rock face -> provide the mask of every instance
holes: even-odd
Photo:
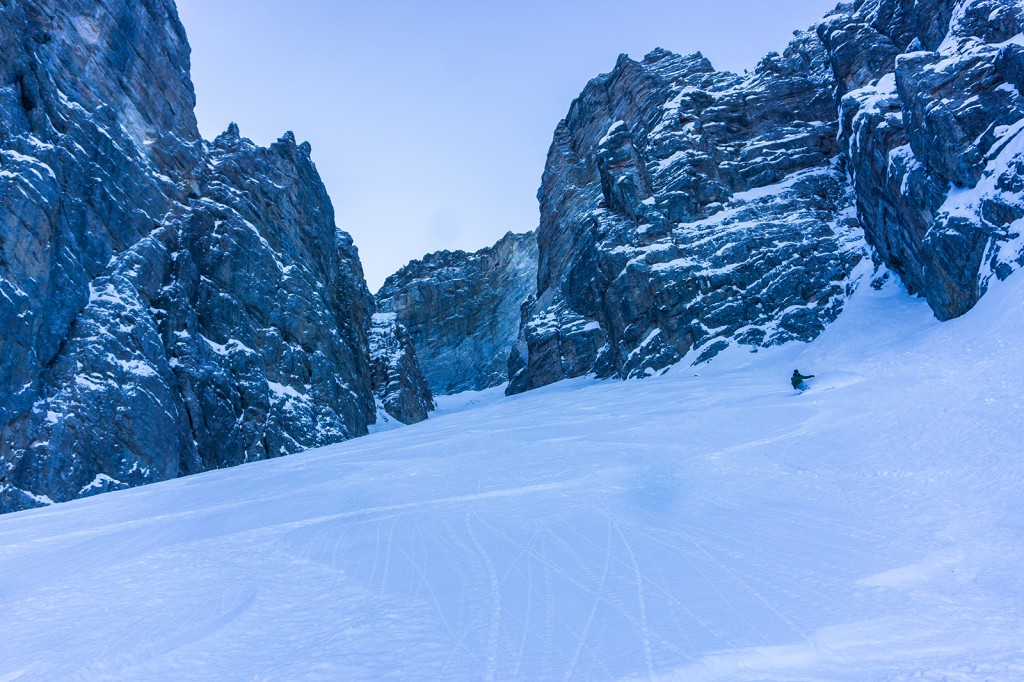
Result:
[[[941,320],[962,314],[978,300],[991,276],[1006,277],[1021,261],[1022,105],[1019,89],[1024,61],[1020,3],[1007,0],[861,0],[840,6],[814,30],[798,34],[783,54],[770,54],[749,75],[720,74],[699,54],[684,57],[659,49],[638,62],[621,56],[613,71],[590,82],[555,131],[540,192],[539,262],[537,298],[524,307],[521,330],[509,362],[510,394],[586,373],[627,378],[654,374],[685,358],[704,362],[731,345],[766,346],[794,339],[811,340],[839,314],[871,245],[879,258],[901,275],[910,290],[925,296]]]
[[[197,133],[187,41],[172,0],[0,0],[0,513],[284,454],[365,434],[381,406],[404,423],[425,418],[432,395],[509,383],[511,394],[578,375],[644,377],[682,361],[704,362],[731,346],[757,347],[813,338],[837,317],[875,255],[947,320],[969,310],[994,278],[1005,278],[1024,262],[1024,4],[1018,0],[854,0],[744,75],[716,72],[704,57],[657,50],[638,62],[622,56],[611,73],[591,80],[556,130],[540,189],[541,222],[536,235],[510,235],[480,253],[434,253],[396,273],[371,299],[352,240],[336,228],[331,204],[304,144],[289,134],[265,149],[241,137],[235,125],[210,144]]]
[[[842,169],[837,163],[832,73],[824,49],[814,34],[804,33],[783,54],[766,57],[754,73],[744,76],[716,72],[701,54],[683,57],[659,49],[639,63],[622,56],[613,72],[590,82],[557,128],[540,191],[541,212],[538,298],[529,310],[509,366],[512,393],[590,372],[600,376],[639,377],[662,371],[692,352],[701,360],[709,359],[732,343],[769,345],[795,339],[811,340],[840,313],[854,267],[865,256]]]
[[[410,338],[394,313],[379,313],[374,315],[369,337],[371,368],[371,380],[374,394],[379,406],[390,416],[404,424],[411,424],[426,420],[430,411],[434,409],[433,396],[423,376]]]
[[[0,511],[14,510],[288,453],[364,434],[376,416],[370,382],[367,338],[373,306],[351,238],[336,228],[331,204],[312,162],[308,145],[297,145],[290,133],[268,148],[256,147],[233,127],[211,144],[202,142],[196,127],[187,42],[171,0],[28,0],[0,5],[0,436]]]
[[[974,306],[993,276],[1004,278],[1020,264],[1024,177],[1024,139],[1019,134],[1024,124],[1024,103],[1019,90],[1024,78],[1024,6],[1008,0],[925,0],[906,8],[894,2],[864,2],[826,19],[818,29],[839,74],[840,144],[849,163],[860,218],[868,238],[885,262],[900,274],[910,291],[925,296],[940,320],[959,316]]]
[[[393,312],[408,331],[425,377],[432,391],[441,395],[496,386],[506,382],[508,357],[519,331],[522,302],[536,290],[537,244],[533,233],[519,234],[508,233],[493,246],[474,253],[441,251],[410,263],[389,278],[376,296],[377,308],[383,312]]]

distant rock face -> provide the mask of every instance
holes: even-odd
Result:
[[[474,253],[441,251],[410,263],[389,278],[376,296],[377,308],[383,312],[393,312],[408,331],[425,377],[432,391],[440,395],[501,385],[507,381],[508,356],[519,331],[522,304],[536,289],[537,265],[537,244],[533,233],[521,234],[509,233],[493,246]]]
[[[375,398],[388,415],[405,424],[412,424],[426,420],[434,407],[433,396],[423,376],[410,338],[394,313],[379,313],[374,315],[369,337],[372,385]]]
[[[638,62],[622,56],[612,72],[590,81],[555,131],[540,192],[539,265],[537,297],[524,307],[521,330],[509,362],[510,394],[578,375],[637,377],[656,373],[683,359],[704,362],[731,345],[766,346],[794,339],[811,340],[836,318],[856,284],[855,269],[868,253],[865,242],[945,319],[962,314],[976,302],[991,277],[1006,277],[1021,261],[1022,115],[1019,86],[1024,66],[1020,3],[1007,0],[861,0],[840,6],[814,31],[799,33],[783,54],[769,54],[751,74],[717,73],[701,54],[683,57],[659,49]]]
[[[332,207],[305,146],[289,134],[265,150],[240,137],[234,127],[211,144],[203,143],[196,128],[187,41],[171,0],[28,1],[0,4],[0,511],[14,510],[288,453],[364,434],[376,415],[370,381],[367,338],[373,306],[351,238],[335,227]]]

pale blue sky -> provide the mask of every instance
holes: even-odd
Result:
[[[702,51],[717,68],[736,71],[753,67],[764,53],[784,48],[794,29],[810,26],[835,5],[835,0],[686,0],[473,2],[469,0],[410,1],[403,0],[177,0],[193,48],[192,73],[197,92],[199,127],[211,139],[236,120],[243,134],[265,145],[290,129],[313,145],[313,158],[333,199],[339,226],[351,233],[359,247],[371,290],[376,290],[387,276],[408,261],[440,248],[474,250],[494,242],[506,231],[532,230],[538,222],[536,194],[554,127],[589,79],[612,68],[620,52],[639,58],[657,46],[683,53]]]

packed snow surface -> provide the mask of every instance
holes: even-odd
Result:
[[[360,680],[365,679],[1024,680],[1024,279],[1018,275],[997,287],[968,316],[942,324],[893,284],[877,292],[865,285],[819,341],[751,354],[735,348],[704,368],[676,367],[666,376],[631,382],[575,380],[506,399],[499,390],[449,397],[430,421],[314,451],[0,518],[0,680]],[[787,382],[793,369],[816,375],[807,394],[795,394]]]

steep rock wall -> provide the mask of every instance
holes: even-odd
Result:
[[[196,128],[187,41],[171,0],[31,1],[0,4],[0,460],[0,511],[9,511],[284,454],[364,434],[376,415],[369,376],[368,333],[373,306],[351,238],[336,228],[332,206],[310,158],[310,148],[288,135],[264,150],[241,137],[234,127],[211,144],[203,143]]]
[[[864,254],[838,154],[832,72],[823,46],[813,33],[802,33],[782,55],[768,55],[753,73],[743,76],[717,72],[701,54],[684,57],[659,49],[638,62],[622,57],[612,72],[589,83],[556,130],[541,188],[540,258],[537,301],[524,313],[524,325],[509,363],[512,393],[566,378],[591,373],[601,376],[638,377],[662,371],[691,353],[708,360],[731,343],[765,345],[814,337],[838,314],[849,291],[848,277]]]
[[[1020,135],[1024,104],[1019,88],[1024,76],[1024,7],[1019,3],[1000,0],[921,1],[902,16],[892,11],[889,3],[858,3],[854,10],[827,17],[818,30],[839,69],[848,74],[839,90],[840,143],[849,162],[859,215],[868,239],[884,261],[901,275],[909,290],[925,297],[941,320],[957,317],[975,305],[993,276],[1005,277],[1020,264],[1024,205],[1021,195],[1024,142]],[[851,66],[852,56],[867,53],[866,44],[873,45],[880,56],[870,65]]]
[[[555,131],[540,192],[538,296],[524,309],[521,331],[509,363],[510,394],[578,375],[633,377],[659,372],[684,359],[703,362],[733,344],[764,347],[794,339],[811,340],[840,313],[845,298],[857,284],[851,277],[869,251],[901,275],[911,292],[925,296],[940,320],[958,316],[974,305],[992,277],[1004,277],[1021,263],[1022,170],[1022,4],[1016,0],[862,0],[840,5],[815,30],[799,33],[783,54],[770,54],[749,75],[720,74],[699,54],[684,57],[659,49],[638,62],[622,56],[613,71],[590,82]]]
[[[509,353],[519,331],[521,304],[536,290],[537,244],[533,233],[519,234],[509,233],[494,245],[474,253],[441,251],[412,262],[387,279],[375,298],[379,311],[395,313],[408,331],[427,382],[435,393],[443,395],[468,390],[478,390],[506,383]]]
[[[370,335],[371,380],[375,397],[381,409],[402,424],[412,424],[426,420],[434,407],[433,395],[422,374],[411,339],[395,313],[379,313],[374,315]]]

